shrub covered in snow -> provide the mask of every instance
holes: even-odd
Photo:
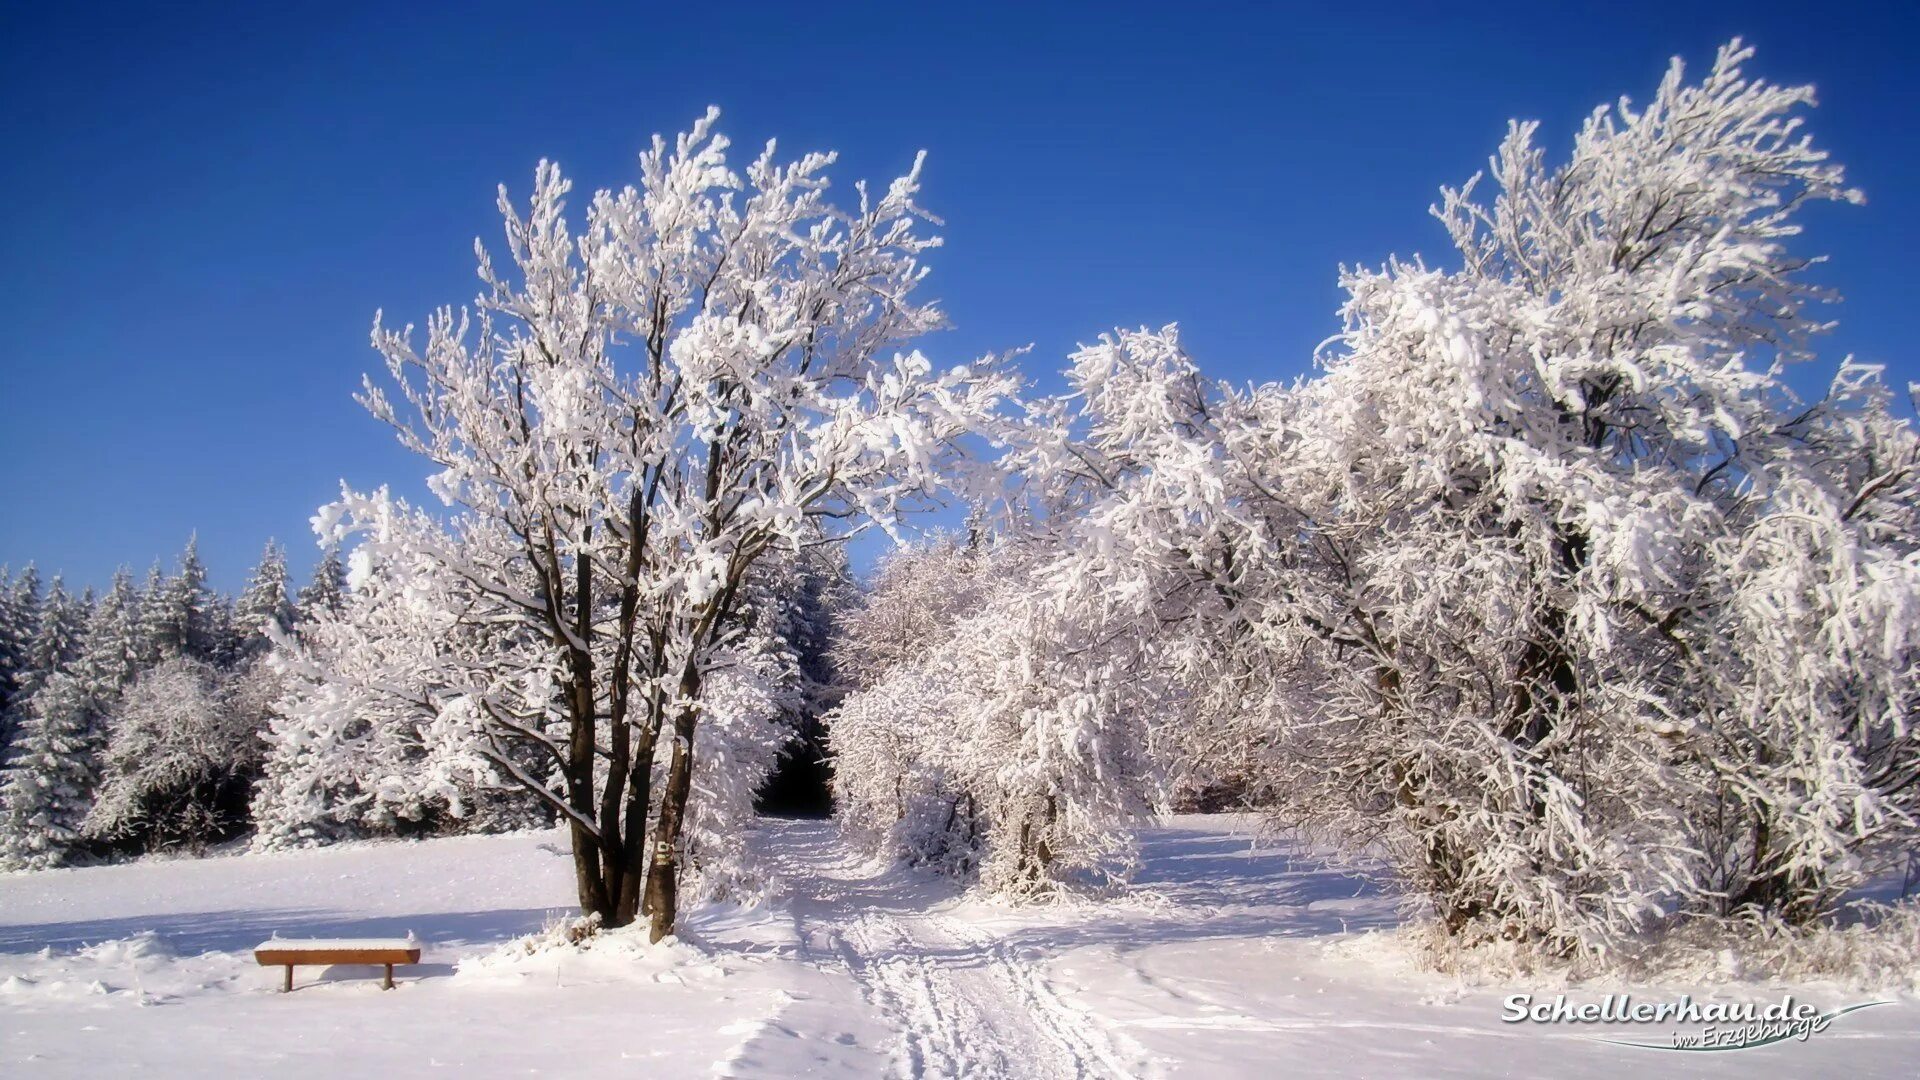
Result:
[[[145,672],[127,689],[111,727],[110,742],[98,796],[84,823],[87,834],[118,847],[159,848],[179,844],[194,848],[231,835],[245,824],[248,791],[262,756],[256,719],[239,706],[238,687],[207,663],[177,656]]]

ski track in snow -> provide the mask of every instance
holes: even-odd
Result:
[[[1104,1078],[1141,1076],[1153,1071],[1141,1047],[1058,995],[1035,956],[1023,956],[989,931],[946,914],[956,901],[951,887],[896,871],[878,871],[862,864],[842,847],[831,825],[797,826],[783,832],[784,865],[794,878],[793,912],[808,961],[847,970],[895,1032],[894,1071],[900,1077]]]

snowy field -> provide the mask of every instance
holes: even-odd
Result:
[[[1398,922],[1391,900],[1282,846],[1252,844],[1235,817],[1179,817],[1149,831],[1137,892],[1114,902],[1015,908],[960,899],[948,885],[850,860],[826,822],[762,822],[755,839],[786,871],[783,898],[755,909],[708,907],[692,913],[682,942],[651,950],[619,940],[597,948],[504,955],[498,947],[569,914],[570,868],[559,833],[448,839],[0,876],[0,1076],[232,1075],[288,1078],[353,1075],[604,1076],[1318,1076],[1911,1075],[1920,1052],[1920,1001],[1912,989],[1872,995],[1829,985],[1793,988],[1825,1009],[1879,997],[1893,1002],[1844,1017],[1810,1040],[1730,1053],[1674,1053],[1606,1045],[1571,1026],[1501,1023],[1503,997],[1555,987],[1470,988],[1411,968],[1385,931]],[[272,934],[357,937],[418,935],[426,954],[386,993],[370,969],[299,969],[295,994],[278,994],[281,970],[256,967],[248,950]],[[1781,988],[1738,984],[1693,990],[1705,1000],[1776,1000]],[[1583,1001],[1625,988],[1648,998],[1691,988],[1587,987],[1571,992]]]

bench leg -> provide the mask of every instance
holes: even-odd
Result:
[[[290,964],[285,966],[285,972],[283,988],[283,993],[289,993],[293,985],[293,965]]]
[[[385,976],[383,988],[389,990],[393,988],[393,964],[387,963],[385,966]]]

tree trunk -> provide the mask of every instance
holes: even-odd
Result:
[[[651,799],[652,761],[656,739],[649,737],[642,739],[628,778],[624,835],[625,872],[614,895],[614,925],[624,926],[633,922],[642,911],[641,901],[648,874],[645,845],[648,813]]]
[[[677,910],[678,869],[684,856],[683,839],[686,807],[690,793],[697,711],[687,708],[676,717],[672,755],[662,799],[646,890],[646,907],[651,919],[650,941],[656,942],[674,932]]]

